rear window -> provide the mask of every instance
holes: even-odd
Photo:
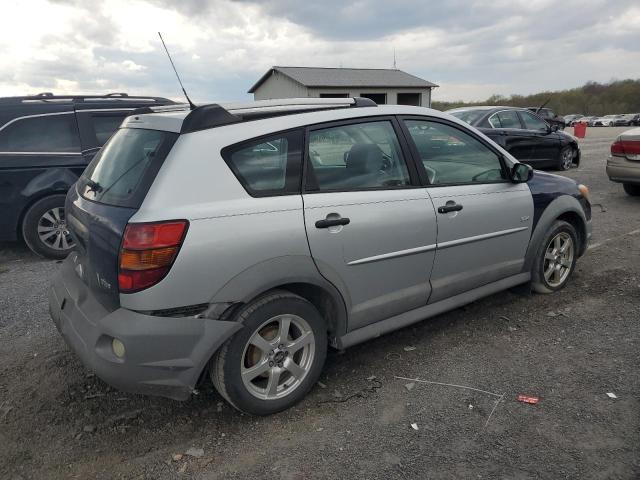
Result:
[[[139,129],[119,129],[109,140],[86,169],[79,182],[79,191],[82,196],[90,200],[111,205],[135,208],[139,207],[164,160],[178,137],[176,133],[155,130]]]

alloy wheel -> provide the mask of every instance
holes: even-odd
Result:
[[[571,148],[566,148],[562,153],[562,169],[567,170],[571,168],[573,161],[573,149]]]
[[[560,232],[551,240],[546,249],[544,258],[543,271],[544,277],[549,286],[554,287],[558,287],[564,283],[569,275],[573,264],[575,251],[572,237],[567,232]]]
[[[247,343],[242,356],[241,375],[243,384],[252,395],[260,399],[269,400],[282,398],[294,391],[301,383],[309,372],[312,366],[315,354],[315,337],[310,325],[301,317],[291,314],[283,314],[271,318],[258,327]]]
[[[57,250],[67,250],[73,247],[74,243],[70,233],[67,227],[64,208],[56,207],[45,212],[38,221],[37,230],[38,236],[41,242],[50,248]]]

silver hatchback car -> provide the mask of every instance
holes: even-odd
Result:
[[[319,378],[329,345],[340,350],[519,284],[528,284],[537,292],[548,293],[564,288],[591,235],[589,189],[565,178],[533,170],[519,162],[477,130],[447,114],[425,108],[405,106],[377,106],[368,99],[279,99],[241,104],[147,108],[133,112],[95,158],[66,197],[67,222],[77,247],[64,262],[50,289],[50,311],[57,328],[86,366],[111,385],[129,391],[187,400],[201,378],[210,377],[219,393],[240,411],[261,415],[280,411],[300,401]]]

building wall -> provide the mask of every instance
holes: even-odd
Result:
[[[431,104],[431,89],[395,89],[373,88],[308,88],[275,71],[254,93],[254,100],[262,100],[282,98],[292,98],[319,97],[321,93],[347,93],[349,97],[357,97],[364,93],[386,93],[387,97],[387,104],[397,104],[397,93],[414,93],[421,92],[421,106],[429,107]]]
[[[260,85],[260,86],[254,93],[254,100],[264,100],[284,98],[299,98],[308,97],[308,89],[304,86],[294,81],[289,77],[282,74],[276,71]]]

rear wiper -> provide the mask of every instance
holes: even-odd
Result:
[[[101,185],[99,183],[92,180],[88,180],[86,184],[88,188],[87,193],[91,192],[92,191],[96,193],[99,193],[103,189]]]

